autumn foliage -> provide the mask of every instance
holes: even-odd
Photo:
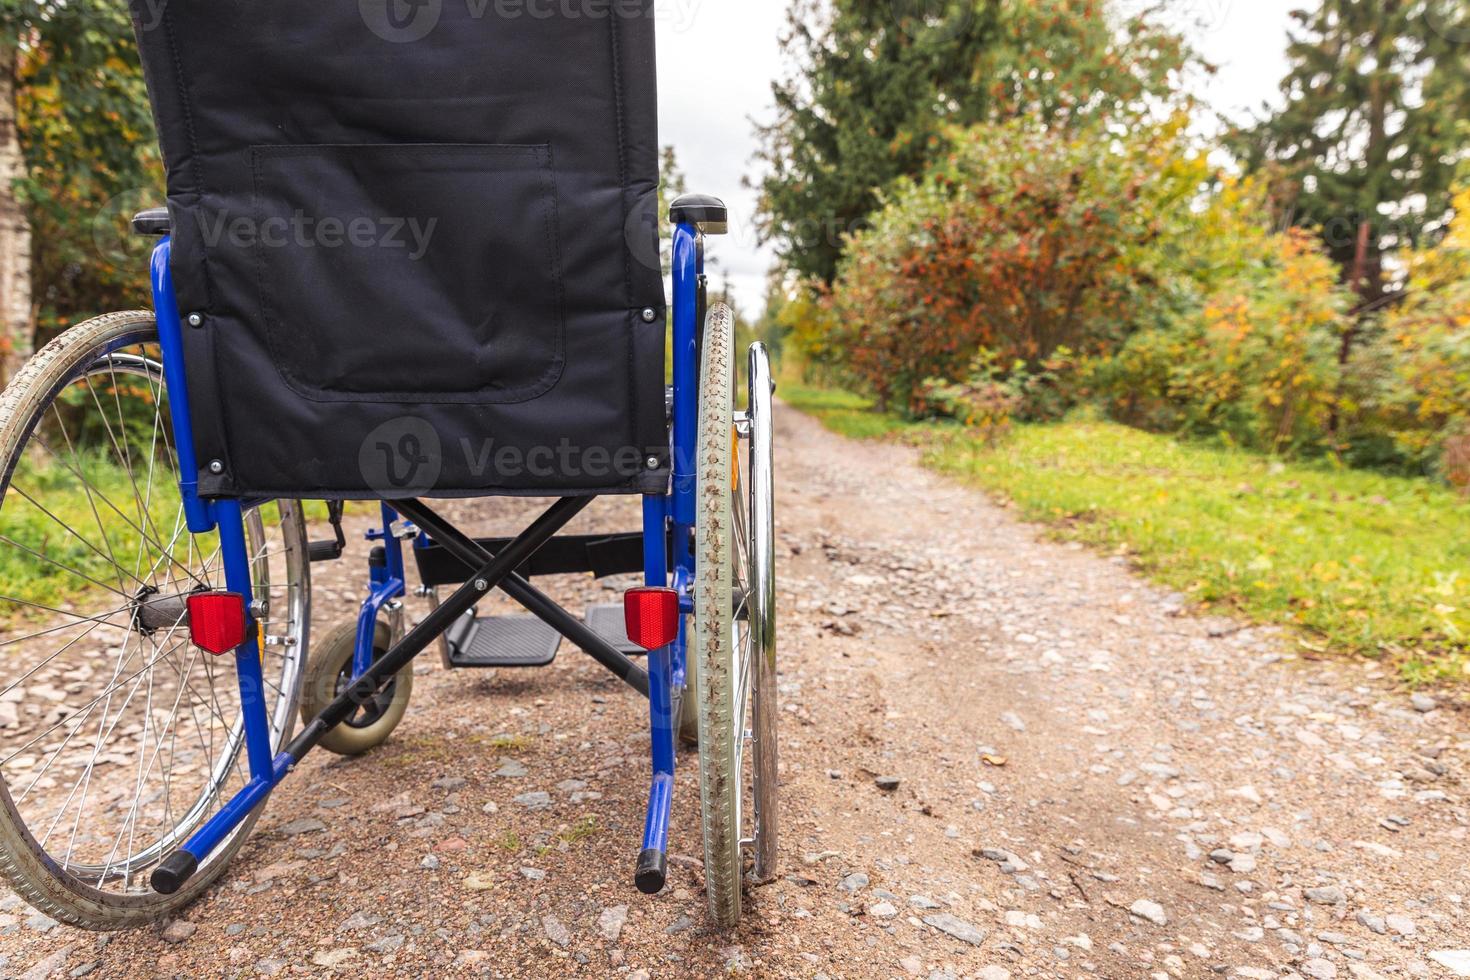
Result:
[[[1445,239],[1435,247],[1413,251],[1407,257],[1409,272],[1406,298],[1382,317],[1376,346],[1365,352],[1361,374],[1378,383],[1369,389],[1364,424],[1393,440],[1394,449],[1410,460],[1434,468],[1457,485],[1470,486],[1470,189],[1455,196],[1455,215]]]
[[[952,134],[952,151],[919,180],[897,183],[870,228],[851,239],[829,305],[835,335],[826,351],[884,403],[913,412],[925,410],[924,382],[931,378],[961,380],[979,350],[992,351],[1001,361],[1035,364],[1063,345],[1083,356],[1103,355],[1124,339],[1131,300],[1148,286],[1149,268],[1135,259],[1164,232],[1162,215],[1188,208],[1202,174],[1197,161],[1172,155],[1173,132],[1167,130],[1136,140],[1095,132],[1061,135],[1021,121]]]
[[[1146,428],[1220,437],[1234,444],[1285,454],[1321,451],[1330,435],[1342,379],[1337,354],[1351,299],[1339,285],[1336,269],[1307,232],[1266,233],[1255,221],[1254,195],[1229,189],[1194,216],[1198,234],[1180,242],[1165,298],[1155,305],[1152,322],[1139,323],[1119,349],[1092,365],[1092,380],[1112,416]]]
[[[793,341],[809,362],[872,394],[883,407],[911,415],[950,414],[990,440],[1007,431],[1011,419],[1048,420],[1084,399],[1131,424],[1289,455],[1335,455],[1346,461],[1454,473],[1470,465],[1470,193],[1457,199],[1459,216],[1445,242],[1410,255],[1407,299],[1369,318],[1355,315],[1355,299],[1313,231],[1271,227],[1265,187],[1221,175],[1185,141],[1178,123],[1124,132],[1101,128],[1069,133],[1015,121],[948,133],[951,150],[920,178],[895,183],[869,228],[850,239],[834,285],[807,302]]]

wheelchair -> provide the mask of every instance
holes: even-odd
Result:
[[[273,791],[313,749],[362,754],[386,740],[410,703],[413,661],[432,647],[452,669],[545,667],[565,638],[648,700],[652,776],[632,883],[645,894],[662,890],[680,739],[698,741],[705,883],[712,922],[735,926],[745,886],[774,877],[777,865],[776,675],[771,370],[762,344],[748,347],[741,398],[732,312],[705,299],[704,245],[727,228],[726,207],[717,198],[689,194],[671,203],[671,257],[661,257],[652,0],[593,0],[550,17],[511,16],[492,4],[200,0],[164,6],[132,0],[135,27],[167,174],[167,205],[136,216],[134,231],[158,238],[151,254],[152,311],[109,313],[70,328],[40,349],[0,395],[0,613],[9,670],[0,687],[0,874],[35,908],[74,926],[107,931],[157,922],[197,897],[226,870]],[[312,565],[344,560],[343,506],[375,514],[360,612],[317,637],[310,635]],[[555,499],[515,537],[473,538],[442,516],[437,500],[495,496]],[[572,614],[533,584],[538,576],[642,574],[617,605]],[[638,500],[628,533],[568,533],[590,500],[611,494]],[[498,589],[527,614],[482,618],[478,604]],[[414,574],[428,611],[411,629],[404,612]]]

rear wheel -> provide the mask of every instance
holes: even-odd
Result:
[[[751,348],[751,390],[747,413],[733,410],[733,316],[723,304],[711,310],[705,329],[698,434],[694,637],[688,657],[699,675],[694,697],[698,718],[706,887],[712,916],[720,927],[734,926],[740,918],[745,847],[753,849],[757,880],[774,876],[776,848],[776,709],[774,619],[774,547],[770,423],[770,377],[763,346]]]
[[[192,900],[223,870],[259,814],[253,814],[203,861],[197,873],[174,895],[160,895],[149,886],[150,871],[249,779],[234,658],[214,657],[193,646],[183,617],[189,593],[225,587],[218,533],[193,535],[184,524],[162,363],[152,314],[140,312],[106,315],[73,327],[39,351],[0,395],[0,647],[6,669],[0,684],[0,874],[31,904],[60,921],[97,930],[149,924]],[[294,501],[251,504],[244,516],[261,640],[267,716],[274,750],[281,746],[292,728],[307,637],[309,582],[303,516]]]

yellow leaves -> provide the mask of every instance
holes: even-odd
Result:
[[[1455,193],[1452,205],[1455,215],[1445,236],[1438,245],[1410,251],[1403,257],[1410,273],[1410,285],[1413,290],[1429,290],[1440,289],[1466,279],[1467,254],[1470,250],[1470,186]]]
[[[1446,236],[1441,244],[1442,248],[1457,250],[1470,250],[1470,186],[1466,186],[1453,196],[1452,207],[1455,213]]]

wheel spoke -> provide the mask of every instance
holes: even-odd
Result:
[[[18,710],[0,736],[0,772],[10,793],[0,801],[0,819],[19,821],[49,878],[71,880],[63,887],[37,878],[35,888],[50,895],[78,895],[71,914],[89,922],[119,896],[133,903],[154,893],[137,889],[138,877],[209,816],[222,798],[247,783],[239,687],[232,660],[217,660],[190,644],[181,600],[222,580],[220,538],[190,532],[179,496],[161,366],[145,340],[134,346],[107,341],[48,350],[57,365],[41,378],[52,399],[5,423],[23,428],[0,472],[13,474],[1,500],[0,545],[21,569],[0,594],[0,611],[28,625],[1,640],[10,664],[0,699],[14,700]],[[299,510],[283,505],[254,507],[246,512],[246,551],[253,593],[274,606],[260,626],[279,642],[260,651],[269,665],[261,687],[275,742],[290,715],[305,650],[307,571]],[[166,622],[149,629],[136,611],[145,599],[155,609],[180,607]],[[227,858],[230,844],[211,860]]]
[[[82,379],[95,406],[114,451],[118,456],[133,493],[134,500],[138,507],[139,524],[154,525],[155,534],[160,538],[150,512],[143,504],[133,471],[130,452],[125,449],[126,441],[126,432],[123,436],[124,444],[120,447],[116,435],[98,398],[90,376]],[[112,387],[114,398],[117,402],[119,425],[122,425],[123,416],[114,367],[109,359],[109,371],[113,382]],[[142,546],[141,540],[139,544],[140,550]]]
[[[45,563],[77,577],[89,583],[114,593],[124,598],[130,598],[127,593],[57,560],[41,553],[30,547],[13,539],[6,535],[0,534],[0,543],[24,552],[40,560]]]
[[[12,483],[9,491],[14,493],[34,506],[100,558],[106,561],[113,561],[110,557],[81,535],[70,525],[41,504],[22,488]],[[140,585],[146,585],[143,581],[135,576],[130,576]],[[119,571],[124,571],[118,566]]]
[[[46,444],[45,440],[38,437],[35,441],[74,475],[81,480],[94,516],[101,528],[101,519],[96,508],[96,501],[100,500],[127,525],[129,529],[137,534],[160,551],[175,564],[178,569],[192,576],[193,574],[187,566],[179,562],[157,541],[151,538],[145,530],[133,521],[105,494],[99,489],[93,487],[81,471],[67,463]],[[116,560],[112,553],[109,540],[103,530],[104,541],[108,547],[107,558],[116,564]],[[205,584],[196,577],[200,585]]]

